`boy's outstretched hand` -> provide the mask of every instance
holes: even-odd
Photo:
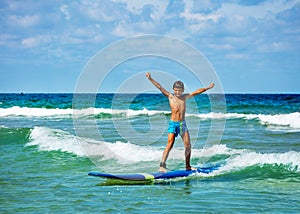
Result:
[[[214,87],[215,85],[215,83],[211,83],[207,89],[210,89]]]
[[[148,79],[151,77],[151,74],[148,72],[147,71],[146,76]]]

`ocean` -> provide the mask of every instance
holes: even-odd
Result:
[[[0,94],[0,131],[1,155],[0,182],[1,186],[0,207],[1,213],[220,213],[300,213],[300,94],[226,94],[225,96],[201,94],[187,103],[186,121],[191,136],[192,150],[192,166],[202,166],[220,163],[220,168],[209,174],[198,173],[190,177],[156,181],[151,183],[140,184],[112,181],[97,177],[87,176],[90,171],[114,173],[147,172],[157,171],[162,154],[167,141],[167,127],[170,111],[167,98],[160,94],[82,94],[78,97],[71,94],[20,94]],[[178,137],[167,161],[170,170],[184,168],[184,150],[182,140]],[[226,110],[221,112],[211,106],[211,100],[217,100],[216,104],[225,102]]]

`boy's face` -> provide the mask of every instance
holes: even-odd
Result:
[[[174,94],[176,97],[180,97],[183,93],[185,91],[181,88],[175,88],[177,87],[173,88],[174,92]]]

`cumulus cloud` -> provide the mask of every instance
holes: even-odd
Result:
[[[0,11],[0,60],[11,59],[18,63],[17,55],[21,58],[25,56],[29,60],[36,61],[44,57],[52,64],[56,64],[59,58],[63,63],[78,62],[82,59],[86,60],[98,51],[113,42],[120,39],[141,34],[158,34],[172,36],[183,40],[203,53],[222,69],[226,70],[226,66],[231,66],[231,73],[235,69],[239,72],[257,67],[264,68],[272,67],[280,70],[280,59],[286,61],[287,68],[291,63],[291,68],[299,70],[299,57],[300,43],[299,39],[300,29],[300,0],[259,0],[253,1],[231,0],[224,1],[218,0],[171,0],[167,1],[157,0],[100,0],[90,1],[86,0],[68,1],[53,0],[49,1],[42,1],[28,0],[24,1],[12,0],[2,0]],[[241,63],[238,69],[237,63]]]
[[[150,0],[138,1],[117,0],[89,1],[84,0],[67,2],[53,1],[45,3],[28,0],[26,4],[22,1],[6,1],[7,6],[0,15],[1,20],[6,20],[6,25],[3,21],[0,25],[3,30],[0,34],[0,45],[9,46],[16,45],[18,41],[25,48],[38,47],[52,43],[56,47],[68,44],[74,49],[79,44],[85,44],[91,46],[116,40],[120,38],[144,34],[156,34],[171,35],[189,42],[207,52],[226,52],[228,58],[236,59],[243,58],[236,52],[251,51],[261,53],[290,50],[298,45],[296,37],[299,33],[299,15],[295,15],[300,10],[299,1],[287,1],[283,0],[273,1],[256,1],[251,4],[234,1],[216,1],[204,0],[200,2],[195,0],[172,1]],[[68,46],[60,49],[68,52]]]

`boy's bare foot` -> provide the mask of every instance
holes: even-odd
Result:
[[[166,163],[164,162],[160,162],[160,166],[158,171],[163,173],[167,172],[167,170]]]
[[[197,168],[190,166],[191,167],[187,167],[186,170],[197,170]]]
[[[167,168],[163,167],[159,167],[159,170],[157,170],[161,173],[166,173],[167,172]]]

